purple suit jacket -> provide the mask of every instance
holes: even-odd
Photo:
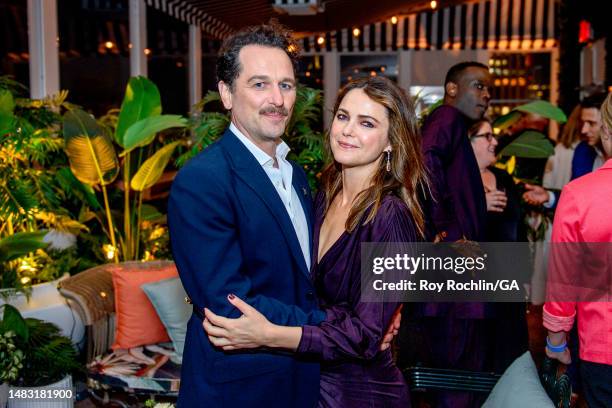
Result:
[[[448,105],[442,105],[433,111],[427,118],[422,128],[422,145],[425,162],[429,175],[432,199],[428,201],[427,206],[431,229],[428,233],[432,239],[436,234],[441,234],[445,241],[453,242],[464,237],[473,241],[483,240],[485,235],[486,203],[483,185],[475,156],[467,135],[467,118],[457,109]]]
[[[428,237],[431,241],[438,233],[446,242],[453,242],[463,238],[475,241],[485,240],[486,204],[484,188],[474,153],[467,135],[468,119],[457,109],[448,105],[442,105],[433,111],[427,118],[422,128],[422,145],[425,163],[430,179],[431,196],[426,203]],[[425,316],[445,316],[461,318],[483,318],[485,313],[483,303],[471,302],[473,303],[424,303],[421,312]]]

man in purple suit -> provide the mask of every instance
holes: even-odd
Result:
[[[446,76],[444,103],[427,117],[422,128],[423,152],[430,179],[431,196],[427,202],[428,218],[428,236],[430,240],[452,242],[463,240],[477,241],[484,240],[486,212],[486,202],[483,184],[475,156],[467,134],[471,122],[481,119],[487,110],[490,98],[491,77],[487,66],[477,62],[462,62],[450,68]],[[428,349],[424,353],[430,357],[425,363],[441,368],[465,369],[479,371],[482,367],[481,349],[483,332],[481,326],[484,309],[483,303],[428,303],[417,306],[417,315],[423,316],[419,324],[426,339],[424,343]],[[433,394],[433,407],[465,407],[480,406],[478,396],[465,392],[444,391]],[[401,325],[410,328],[410,323]]]
[[[483,224],[486,217],[486,204],[484,190],[475,156],[467,136],[467,132],[470,122],[481,119],[487,110],[490,98],[489,92],[491,80],[487,66],[476,62],[462,62],[450,68],[445,79],[445,90],[444,103],[427,117],[422,128],[423,150],[426,165],[429,171],[432,195],[429,207],[432,223],[431,238],[452,242],[462,239],[477,241],[483,239],[484,229]]]

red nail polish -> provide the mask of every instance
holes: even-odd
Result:
[[[230,293],[228,296],[229,299],[233,300],[235,297],[235,295]]]

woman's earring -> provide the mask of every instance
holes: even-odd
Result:
[[[391,171],[391,152],[390,150],[386,150],[385,152],[386,156],[386,171],[389,172]]]

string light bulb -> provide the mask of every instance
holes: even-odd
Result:
[[[431,10],[432,8],[434,11],[437,7],[437,2],[436,0],[432,0],[430,3]]]
[[[102,249],[107,259],[110,260],[114,259],[115,255],[116,249],[113,245],[109,244],[106,244],[102,246]]]
[[[317,39],[317,42],[319,45],[323,45],[325,42],[325,38],[323,36],[319,36]]]
[[[359,28],[354,28],[352,32],[354,37],[358,37],[359,36],[361,32]]]
[[[391,18],[391,22],[393,25],[397,24],[398,20],[399,19],[395,16],[392,16]]]

